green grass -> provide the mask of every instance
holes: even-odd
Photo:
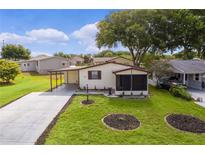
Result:
[[[49,80],[49,76],[47,75],[41,75],[33,73],[25,73],[17,76],[14,82],[8,85],[0,85],[0,107],[7,104],[12,101],[18,98],[31,92],[41,91],[45,91],[49,90],[50,86]],[[54,80],[53,82],[55,82]]]
[[[72,102],[65,111],[65,112],[61,114],[56,124],[51,131],[49,135],[46,139],[46,144],[205,144],[205,134],[201,135],[185,132],[180,131],[170,127],[165,123],[164,118],[167,114],[171,113],[175,113],[190,114],[198,117],[205,120],[205,109],[193,103],[171,96],[167,91],[151,88],[151,98],[144,100],[139,100],[116,98],[108,98],[100,95],[96,96],[90,96],[90,99],[94,99],[96,103],[88,106],[85,106],[79,103],[86,97],[82,95],[74,97]],[[132,131],[115,131],[108,128],[102,123],[101,119],[105,116],[111,113],[125,113],[130,114],[136,116],[140,120],[141,124],[140,128]]]

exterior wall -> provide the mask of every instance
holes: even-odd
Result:
[[[55,58],[51,58],[38,61],[38,66],[35,68],[37,68],[37,72],[41,74],[47,74],[49,70],[58,69],[68,67],[68,63],[66,59],[64,61],[63,58],[53,57]],[[62,64],[64,63],[65,65]]]
[[[146,91],[124,91],[124,95],[131,95],[132,92],[132,95],[138,95],[147,96],[148,94],[148,90]],[[122,95],[123,93],[123,91],[115,91],[115,94],[118,95]]]
[[[128,66],[125,66],[117,64],[108,63],[108,64],[98,66],[80,70],[79,73],[79,84],[80,88],[83,88],[88,84],[89,89],[95,89],[96,86],[96,89],[100,89],[109,88],[115,89],[116,87],[116,78],[114,73],[113,75],[113,71],[117,71],[117,70],[129,68]],[[93,70],[101,70],[101,80],[88,80],[88,71],[92,71]]]
[[[20,67],[21,67],[21,71],[24,71],[22,72],[27,71],[36,71],[36,63],[38,62],[34,61],[29,61],[31,62],[27,61],[29,62],[21,62]]]
[[[187,85],[189,88],[192,88],[201,90],[205,90],[203,87],[202,89],[202,82],[205,82],[205,78],[202,78],[204,74],[200,74],[199,76],[199,80],[198,81],[194,80],[194,74],[189,74],[188,76]]]
[[[108,64],[98,66],[85,69],[80,70],[79,73],[79,87],[83,89],[88,83],[88,88],[91,89],[98,89],[111,88],[115,90],[116,90],[116,77],[114,73],[113,72],[118,70],[123,69],[129,68],[129,66],[125,66],[117,64],[108,63]],[[101,72],[101,79],[99,80],[88,80],[88,71],[93,71],[91,70],[95,71],[100,70]],[[148,95],[148,88],[147,86],[147,91],[125,91],[124,94],[127,95],[131,95],[131,93],[134,95],[139,95],[143,94],[144,95]],[[134,74],[148,74],[145,72],[135,70],[131,73]],[[122,95],[123,91],[115,91],[115,94],[118,95]],[[122,74],[131,74],[129,70],[119,73]],[[148,84],[147,85],[148,87]]]
[[[79,81],[77,80],[79,79],[78,75],[78,71],[68,71],[68,73],[67,72],[64,72],[64,82],[68,84],[78,84]],[[67,74],[68,74],[68,78],[67,79]]]
[[[69,65],[79,65],[83,63],[84,61],[84,59],[82,58],[76,57],[72,57],[74,58],[70,58],[69,61]]]

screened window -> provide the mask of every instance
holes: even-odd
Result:
[[[88,79],[90,80],[95,79],[100,80],[101,78],[101,71],[88,71]]]
[[[131,87],[131,76],[129,75],[119,75],[117,76],[116,77],[116,82],[117,86],[116,84],[116,90],[123,91],[130,91]]]
[[[147,75],[133,75],[132,78],[132,90],[147,90]]]
[[[134,90],[132,91],[137,90],[135,91],[142,90],[147,90],[147,75],[117,75],[116,78],[116,90],[123,91],[129,91]]]

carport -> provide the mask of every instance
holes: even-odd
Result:
[[[72,85],[79,85],[79,70],[84,67],[86,66],[71,66],[71,67],[54,70],[50,70],[49,72],[50,76],[50,91],[54,91],[52,90],[57,87],[63,85],[61,84]],[[54,81],[55,87],[53,87],[53,79],[56,81]],[[60,83],[58,86],[58,79],[60,79]]]

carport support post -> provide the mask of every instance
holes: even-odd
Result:
[[[52,72],[50,72],[50,90],[52,93]]]
[[[62,73],[60,71],[60,85],[62,85]]]
[[[184,72],[183,77],[183,85],[185,85],[185,81],[186,79],[185,78],[186,74]]]
[[[57,71],[56,74],[56,89],[58,87],[57,80]]]

